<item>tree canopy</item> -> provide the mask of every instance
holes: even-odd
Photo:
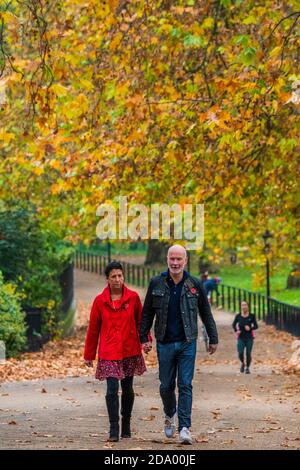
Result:
[[[1,160],[0,167],[1,197],[5,200],[12,196],[30,200],[37,205],[40,216],[47,225],[55,227],[72,240],[95,238],[96,210],[99,203],[113,201],[120,194],[135,202],[152,203],[205,203],[205,243],[219,256],[225,249],[248,245],[253,260],[261,257],[261,235],[267,227],[274,235],[273,250],[276,255],[294,262],[300,251],[299,131],[300,76],[299,71],[299,3],[295,0],[273,1],[229,0],[140,0],[81,1],[14,0],[0,5],[0,50]]]

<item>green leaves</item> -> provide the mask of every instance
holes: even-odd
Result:
[[[206,45],[206,41],[201,36],[191,35],[193,34],[190,34],[186,35],[183,41],[183,44],[185,48],[192,48],[203,47]]]
[[[252,47],[246,47],[243,52],[239,55],[239,59],[243,64],[247,65],[251,65],[255,63],[256,59],[256,49]]]

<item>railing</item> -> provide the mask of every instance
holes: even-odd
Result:
[[[219,296],[214,290],[212,293],[212,301],[217,306],[229,312],[240,313],[240,305],[243,300],[247,301],[250,312],[255,314],[257,319],[265,321],[266,323],[275,325],[278,329],[286,331],[296,336],[300,336],[300,307],[293,306],[276,300],[272,298],[268,298],[263,294],[253,292],[243,289],[222,284],[219,287]],[[124,271],[124,275],[127,283],[141,287],[147,287],[152,277],[159,274],[159,271],[140,265],[141,266],[121,261]],[[84,270],[104,275],[105,268],[108,263],[108,257],[101,255],[90,253],[86,251],[77,250],[74,257],[75,267]]]
[[[124,276],[127,283],[140,287],[147,287],[152,277],[159,274],[160,271],[146,267],[142,265],[137,265],[130,263],[121,261],[124,272]],[[104,275],[105,268],[109,261],[107,256],[100,255],[91,253],[84,251],[76,250],[74,259],[75,267],[83,270],[102,275]]]
[[[243,289],[223,284],[219,285],[219,294],[218,296],[214,290],[212,294],[212,302],[214,302],[216,306],[233,313],[240,313],[240,305],[242,301],[246,301],[248,303],[250,312],[255,314],[258,320],[262,320],[269,324],[275,325],[278,329],[286,331],[296,336],[300,336],[300,307],[298,307],[284,303],[272,298],[268,298],[263,294],[253,292]]]

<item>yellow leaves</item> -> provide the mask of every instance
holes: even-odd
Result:
[[[71,102],[64,104],[63,109],[63,111],[67,118],[72,119],[78,118],[87,112],[89,108],[89,105],[87,97],[82,93],[80,93],[76,98],[76,99]]]
[[[233,191],[233,190],[232,186],[228,186],[224,189],[223,194],[224,198],[227,198]]]
[[[208,17],[203,21],[202,26],[202,28],[205,29],[209,29],[213,26],[214,22],[214,18],[210,17]]]
[[[90,81],[86,79],[82,78],[80,80],[80,84],[81,88],[86,89],[88,91],[93,91],[94,87],[93,83]]]
[[[59,97],[66,96],[68,93],[68,89],[64,86],[58,83],[54,83],[51,88],[54,93]]]
[[[151,41],[151,44],[155,45],[159,43],[159,41],[158,37],[154,37],[156,36],[152,37],[150,43]]]
[[[132,96],[127,99],[127,103],[132,105],[135,106],[139,105],[140,104],[144,101],[144,96],[140,94],[135,94],[137,95]]]
[[[123,37],[123,34],[119,32],[120,33],[115,34],[115,35],[111,41],[109,46],[110,50],[115,51],[120,44],[121,41]]]
[[[32,170],[32,171],[35,175],[39,176],[44,173],[44,169],[41,167],[34,167]]]
[[[138,142],[144,139],[144,133],[140,130],[142,129],[136,129],[138,130],[134,130],[128,137],[127,140],[129,143],[134,142]]]
[[[11,140],[15,139],[15,135],[12,133],[4,131],[0,131],[0,141],[2,141],[6,143],[7,144],[9,144]]]
[[[223,180],[221,176],[219,175],[218,174],[215,178],[215,184],[219,186],[222,186],[223,184]]]
[[[118,84],[116,93],[119,98],[122,98],[127,96],[128,94],[129,84],[127,83],[123,83],[119,85]]]
[[[3,19],[5,23],[9,23],[14,25],[18,25],[19,23],[19,21],[16,15],[9,11],[1,12],[0,13],[0,20]]]
[[[119,4],[119,0],[108,0],[108,3],[110,11],[113,12],[115,11]]]
[[[51,193],[55,195],[56,194],[58,194],[64,191],[68,191],[72,189],[72,183],[69,181],[65,181],[61,179],[56,183],[51,185]]]
[[[275,46],[277,47],[273,48],[269,54],[269,57],[273,58],[279,55],[280,53],[281,55],[282,47],[283,46]]]
[[[257,16],[250,14],[249,16],[242,21],[242,24],[248,25],[251,24],[257,24],[259,18]]]
[[[49,164],[51,168],[55,169],[59,169],[61,168],[61,164],[60,161],[54,159],[50,161]]]

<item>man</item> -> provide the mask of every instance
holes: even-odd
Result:
[[[213,277],[215,278],[209,278],[203,281],[203,286],[208,296],[209,292],[216,291],[217,295],[218,293],[218,285],[221,281],[221,279],[217,277]]]
[[[206,292],[209,301],[211,304],[212,298],[212,292],[215,291],[217,296],[219,296],[218,287],[218,285],[221,281],[221,279],[217,277],[213,277],[215,278],[209,278],[204,281],[203,282],[203,286]]]
[[[152,346],[148,341],[148,334],[155,318],[155,325],[154,330],[157,343],[157,351],[159,366],[160,394],[162,399],[165,416],[165,435],[169,438],[174,436],[176,428],[176,411],[178,416],[179,441],[184,444],[192,444],[192,437],[190,432],[192,404],[192,383],[196,354],[196,341],[198,334],[198,312],[209,336],[208,350],[211,355],[217,350],[218,337],[215,322],[210,309],[206,294],[199,280],[189,275],[184,269],[187,263],[187,252],[181,245],[174,245],[169,248],[167,257],[168,271],[151,279],[143,307],[140,334],[140,339],[145,353],[149,352]],[[176,377],[178,386],[178,405],[177,407],[175,391]]]

